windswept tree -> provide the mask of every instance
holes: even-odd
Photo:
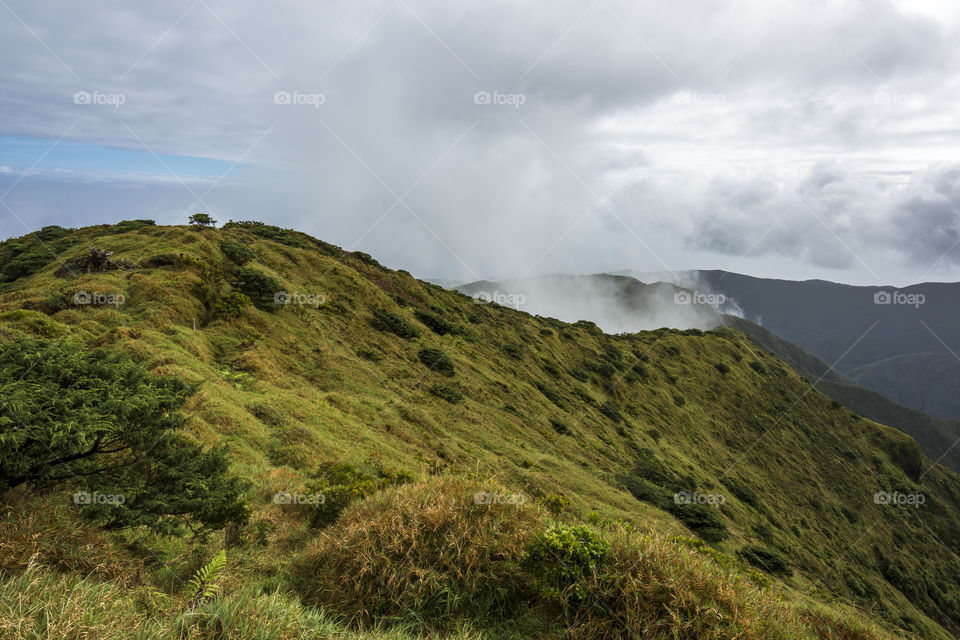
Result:
[[[203,213],[197,213],[189,216],[188,221],[198,230],[202,230],[205,228],[214,226],[216,222],[209,214]]]
[[[198,534],[246,519],[249,512],[241,496],[246,488],[242,481],[229,474],[227,457],[222,449],[206,450],[181,434],[186,418],[178,410],[197,389],[178,378],[154,376],[119,350],[89,349],[76,342],[23,339],[0,345],[0,494],[22,484],[42,489],[66,485],[79,493],[79,502],[90,515],[111,528],[145,525],[162,533],[176,533],[186,527]],[[103,502],[95,496],[112,496]]]

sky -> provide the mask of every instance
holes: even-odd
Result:
[[[145,3],[0,0],[0,238],[17,236],[50,224],[77,226],[137,218],[182,225],[190,214],[204,210],[218,220],[255,220],[298,229],[420,276],[465,281],[564,273],[725,269],[760,276],[902,286],[914,282],[960,278],[960,4],[933,0],[624,1],[347,1],[261,3],[191,0]]]

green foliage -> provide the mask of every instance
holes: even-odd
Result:
[[[420,331],[407,320],[383,308],[378,308],[373,310],[373,316],[372,325],[378,330],[391,333],[405,339],[417,339],[420,335]]]
[[[206,228],[214,226],[216,223],[209,214],[203,213],[198,213],[191,215],[188,219],[189,223],[197,230],[202,230]]]
[[[555,388],[548,384],[535,380],[533,383],[536,388],[555,405],[559,408],[565,409],[565,404],[560,393]]]
[[[749,364],[750,368],[754,370],[757,374],[764,375],[766,374],[766,370],[763,365],[759,362],[755,361],[751,361]]]
[[[278,292],[282,291],[282,287],[277,280],[263,272],[250,267],[235,266],[230,273],[231,283],[235,289],[249,297],[255,307],[267,311],[272,311],[278,308],[275,302],[275,297]]]
[[[523,360],[523,351],[519,344],[509,343],[503,346],[503,350],[510,358],[518,361]]]
[[[724,520],[717,509],[707,504],[691,503],[672,503],[668,504],[668,511],[687,526],[691,530],[706,541],[712,543],[719,542],[728,537],[728,531]]]
[[[310,490],[314,495],[322,496],[322,500],[314,500],[307,504],[311,526],[318,527],[325,527],[333,524],[349,504],[391,486],[412,482],[414,477],[407,472],[399,471],[379,465],[372,469],[358,467],[349,463],[329,463],[321,467],[310,486]]]
[[[550,418],[550,423],[553,428],[559,435],[563,435],[568,436],[573,434],[572,430],[563,422],[553,418]]]
[[[430,392],[433,395],[451,403],[459,403],[463,401],[464,397],[460,391],[447,385],[440,384],[436,384],[431,387]]]
[[[588,594],[581,580],[597,570],[608,553],[610,546],[597,531],[585,525],[556,525],[536,533],[525,550],[522,561],[525,569],[533,576],[535,587],[542,598],[564,606],[578,602]]]
[[[446,320],[435,314],[422,310],[418,309],[414,311],[415,317],[432,331],[439,335],[446,335],[450,334],[457,335],[466,335],[466,329],[460,325]]]
[[[418,352],[418,356],[421,362],[431,370],[446,376],[451,377],[455,375],[455,368],[451,359],[442,351],[435,348],[427,347],[422,349]]]
[[[765,547],[754,545],[748,545],[739,551],[737,554],[747,562],[756,567],[771,574],[781,576],[787,576],[792,575],[793,571],[784,557],[778,551]]]
[[[188,583],[190,591],[190,603],[188,611],[194,611],[202,604],[216,597],[222,588],[219,582],[226,567],[226,550],[220,550],[209,562],[198,570]]]
[[[726,477],[721,479],[724,485],[729,489],[731,493],[744,503],[754,507],[759,507],[759,499],[755,491],[745,484],[735,478]]]
[[[251,300],[246,294],[236,291],[232,291],[218,298],[214,306],[215,315],[226,317],[239,317],[243,312],[244,308],[252,304]]]
[[[256,259],[257,255],[253,250],[246,246],[237,242],[223,240],[218,244],[221,250],[227,258],[238,266],[242,266],[251,261]]]
[[[41,248],[36,251],[19,255],[8,262],[3,269],[3,275],[9,281],[31,275],[39,271],[52,262],[57,257],[49,249]]]
[[[357,356],[366,360],[373,362],[378,362],[383,360],[383,355],[376,351],[372,349],[364,347],[360,347],[356,352]]]
[[[730,371],[730,367],[726,364],[721,362],[714,365],[718,372],[719,372],[723,375],[727,375]]]
[[[289,229],[285,229],[257,221],[230,221],[223,226],[223,229],[242,229],[260,237],[280,243],[289,246],[299,248],[308,248],[309,244],[305,239],[310,237]]]
[[[0,345],[0,387],[4,390],[0,413],[0,492],[25,483],[40,488],[71,485],[80,491],[76,500],[86,514],[112,528],[144,525],[164,534],[177,534],[185,525],[197,534],[247,519],[247,510],[241,499],[246,484],[228,474],[228,462],[222,449],[207,451],[178,434],[186,420],[178,410],[195,388],[174,377],[155,377],[122,353],[101,348],[92,350],[72,341],[20,340]],[[105,502],[94,499],[98,496],[114,496]]]
[[[558,516],[570,506],[571,502],[569,498],[562,494],[551,494],[542,499],[542,503],[549,513],[550,513],[554,516]]]

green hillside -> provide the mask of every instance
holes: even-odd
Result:
[[[899,431],[859,417],[810,387],[802,377],[731,328],[607,335],[589,322],[569,324],[475,301],[297,232],[248,222],[203,230],[131,222],[73,230],[50,228],[0,244],[0,339],[5,350],[38,344],[56,354],[76,344],[127,355],[157,376],[175,376],[198,389],[185,400],[186,434],[208,448],[225,444],[233,472],[250,482],[244,499],[251,518],[204,537],[164,535],[143,527],[102,527],[103,509],[87,509],[70,499],[80,480],[67,478],[43,491],[24,483],[0,494],[0,636],[14,638],[827,638],[956,637],[960,619],[960,477],[924,459],[914,441]],[[19,404],[0,402],[0,443],[13,442],[33,424]],[[68,393],[80,383],[40,357],[41,369]],[[114,270],[89,269],[90,246],[109,251]],[[885,504],[876,493],[923,497],[922,505]],[[40,373],[31,363],[20,375],[28,381]],[[225,566],[210,561],[225,548]],[[98,475],[82,484],[95,490]]]
[[[909,377],[900,368],[896,375],[896,380],[891,366],[888,389],[889,395],[883,395],[857,384],[829,367],[826,363],[799,347],[779,338],[769,331],[747,320],[730,316],[724,320],[727,325],[745,333],[754,343],[782,359],[814,385],[817,389],[858,414],[901,430],[916,440],[922,453],[932,460],[955,471],[960,470],[960,449],[955,445],[960,437],[960,421],[948,419],[937,418],[889,399],[898,399],[896,391]],[[866,369],[871,369],[878,365],[871,365]]]

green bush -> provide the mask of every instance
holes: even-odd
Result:
[[[286,245],[298,248],[308,248],[308,245],[304,238],[309,239],[305,234],[256,221],[231,221],[222,226],[223,229],[243,229],[260,237]]]
[[[3,273],[6,279],[10,281],[36,273],[52,262],[56,256],[48,250],[44,249],[39,249],[38,251],[22,254],[17,256],[8,262],[3,269]]]
[[[388,467],[377,467],[372,469],[360,468],[350,463],[331,463],[321,467],[310,486],[310,491],[323,496],[323,500],[310,502],[308,507],[311,526],[324,527],[333,524],[342,512],[349,504],[390,486],[411,482],[415,479],[411,474],[394,470]]]
[[[237,265],[242,266],[258,257],[253,250],[246,246],[236,242],[223,240],[219,245],[221,250],[228,259]]]
[[[372,325],[378,330],[391,333],[405,339],[417,339],[420,335],[420,331],[408,321],[401,317],[385,309],[378,308],[373,311],[373,316]]]
[[[415,317],[432,331],[439,335],[446,335],[450,334],[457,335],[463,335],[467,332],[461,325],[447,321],[437,315],[419,309],[414,311]]]
[[[441,384],[436,384],[431,387],[430,392],[431,394],[451,403],[460,403],[464,398],[463,394],[455,388]]]
[[[515,360],[523,360],[523,350],[519,345],[515,344],[506,344],[503,346],[503,350],[507,355],[507,356]]]
[[[555,388],[545,383],[538,381],[534,381],[534,386],[557,407],[563,409],[565,408],[561,395]]]
[[[531,575],[538,594],[547,600],[564,606],[575,605],[588,594],[581,580],[596,571],[608,553],[610,546],[595,530],[585,525],[568,526],[556,525],[535,534],[523,554],[522,563],[527,572]]]
[[[749,362],[749,367],[759,374],[764,375],[766,374],[766,370],[760,362],[754,361]]]
[[[242,314],[245,307],[251,305],[251,300],[246,294],[239,292],[231,292],[217,298],[214,308],[216,315],[227,317],[238,317]]]
[[[434,348],[426,347],[419,351],[418,356],[421,362],[431,370],[446,376],[451,376],[455,375],[455,368],[453,363],[447,355],[441,350]]]
[[[572,435],[573,432],[571,430],[566,424],[558,420],[551,418],[550,423],[553,428],[558,434],[563,435]]]
[[[555,516],[559,516],[563,512],[570,506],[571,502],[569,498],[562,494],[551,494],[542,499],[542,503],[549,513]]]
[[[750,564],[762,570],[775,575],[782,576],[787,576],[792,575],[793,571],[784,557],[778,552],[772,549],[755,545],[749,545],[740,550],[738,554],[741,558]]]
[[[730,371],[730,367],[724,363],[721,362],[714,365],[717,371],[724,375],[728,374]]]
[[[279,307],[275,304],[275,295],[283,289],[277,280],[263,272],[249,267],[235,266],[231,272],[231,284],[240,292],[246,295],[258,309],[270,311],[275,310]]]
[[[742,482],[734,478],[722,478],[721,480],[734,496],[746,504],[755,507],[759,506],[759,499],[756,493],[748,486]]]
[[[705,541],[712,543],[720,542],[728,536],[726,524],[718,510],[708,504],[690,503],[676,503],[671,501],[667,510]]]
[[[0,383],[5,399],[0,405],[0,493],[23,484],[39,488],[67,485],[79,492],[74,498],[86,514],[112,528],[146,526],[162,534],[178,534],[186,527],[198,535],[231,523],[245,521],[249,513],[241,498],[246,484],[228,474],[228,462],[223,449],[206,451],[179,433],[187,420],[178,410],[196,388],[175,377],[155,377],[120,351],[90,348],[71,341],[20,340],[0,345]],[[103,502],[89,498],[96,495],[122,497]]]

